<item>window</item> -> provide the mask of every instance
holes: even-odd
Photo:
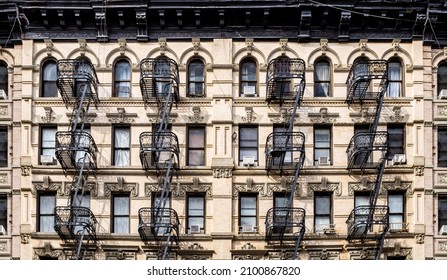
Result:
[[[113,218],[112,223],[112,233],[129,233],[130,225],[130,195],[127,193],[114,193],[112,197],[113,198],[112,207]]]
[[[7,223],[7,198],[6,194],[0,194],[0,225],[4,227],[5,230],[8,230]]]
[[[7,167],[8,165],[8,132],[6,127],[0,127],[0,167]]]
[[[254,162],[258,162],[258,127],[239,127],[239,161],[240,165],[243,165],[244,158],[248,159],[249,158],[253,158]]]
[[[114,93],[113,97],[130,97],[131,81],[131,66],[129,62],[125,59],[120,59],[115,63],[114,76],[114,88],[113,93]]]
[[[78,166],[85,164],[85,165],[89,164],[90,158],[90,156],[85,149],[79,149],[75,151],[76,155],[75,159]],[[83,134],[79,139],[80,143],[79,144],[83,147],[85,147],[90,144],[90,140]],[[89,125],[85,125],[82,131],[87,133],[91,135],[90,131],[90,127]],[[76,130],[77,132],[81,131],[80,127],[79,126]]]
[[[188,130],[188,158],[187,158],[189,166],[205,166],[205,127],[189,127]]]
[[[372,159],[372,153],[369,153],[369,150],[366,150],[362,149],[361,151],[354,155],[354,161],[355,159],[354,165],[358,166],[363,164],[364,163],[370,163]],[[355,124],[354,127],[354,135],[358,135],[360,133],[368,133],[369,131],[369,124]],[[360,148],[362,148],[362,144],[366,142],[365,137],[370,137],[369,135],[365,134],[364,134],[359,137],[354,138],[355,143],[355,147]]]
[[[291,80],[292,76],[291,69],[291,61],[287,56],[282,56],[275,59],[274,66],[275,86],[275,94],[278,97],[290,97],[292,94],[292,90],[293,86]]]
[[[203,194],[189,194],[187,200],[187,225],[188,233],[203,233],[205,226],[205,198]]]
[[[113,161],[114,166],[130,166],[130,127],[115,127],[114,130]]]
[[[56,192],[41,192],[38,194],[38,198],[37,229],[38,232],[54,232],[54,209],[56,206]]]
[[[172,154],[173,142],[170,140],[172,140],[172,136],[166,132],[170,132],[171,132],[171,127],[170,123],[163,132],[165,132],[161,137],[157,137],[158,134],[154,132],[160,132],[159,129],[159,125],[156,124],[152,126],[153,137],[152,141],[158,150],[152,152],[152,163],[153,165],[157,164],[155,163],[163,165],[168,163],[171,158]],[[156,163],[155,161],[157,157],[157,151],[158,153],[158,160]]]
[[[368,59],[365,57],[360,57],[355,60],[353,66],[355,67],[354,70],[354,76],[356,79],[370,75],[369,71],[368,62],[367,64]],[[362,94],[367,94],[368,89],[370,85],[370,81],[368,80],[361,79],[355,89],[354,96],[358,98],[363,97]]]
[[[193,97],[197,97],[204,96],[205,94],[204,81],[205,83],[204,72],[204,64],[202,60],[198,59],[192,59],[188,66],[188,96]]]
[[[277,209],[275,212],[274,219],[274,223],[277,224],[281,224],[279,225],[286,223],[291,225],[292,224],[293,214],[292,216],[290,212],[288,216],[286,211],[278,210],[278,208],[291,208],[292,206],[290,202],[290,193],[274,193],[273,207]],[[273,230],[275,233],[279,233],[283,230],[284,233],[291,233],[293,229],[291,226],[289,226],[285,228],[278,227],[274,227]]]
[[[400,61],[393,60],[388,63],[388,88],[387,93],[388,97],[401,97],[402,95],[402,66]]]
[[[239,200],[239,225],[242,232],[251,232],[255,231],[257,224],[257,194],[245,194],[241,193]]]
[[[0,90],[3,90],[5,93],[5,98],[8,94],[8,70],[7,65],[3,62],[0,61]]]
[[[162,225],[171,224],[171,218],[169,210],[171,205],[170,196],[165,200],[164,205],[162,205],[161,197],[161,193],[153,193],[152,196],[152,208],[155,210],[152,212],[152,216],[153,214],[152,220],[156,222],[156,224]],[[154,231],[158,234],[164,234],[169,233],[169,227],[158,226],[155,226]]]
[[[388,196],[389,218],[390,230],[399,231],[406,229],[404,225],[404,198],[405,196],[403,192],[397,191],[398,192],[389,191]]]
[[[361,206],[368,206],[369,204],[369,200],[370,194],[366,192],[355,192],[354,197],[355,208]],[[359,232],[364,231],[368,218],[369,214],[368,216],[369,211],[367,209],[360,211],[356,213],[354,222],[357,224],[360,223],[365,223],[365,226],[360,227]]]
[[[317,165],[329,165],[331,152],[331,128],[329,127],[315,127],[314,130],[314,164]]]
[[[257,65],[255,61],[251,59],[246,59],[241,63],[240,70],[240,94],[241,96],[250,97],[256,96],[257,89]]]
[[[331,228],[332,224],[332,202],[331,193],[327,192],[314,192],[314,204],[315,210],[314,208],[315,213],[314,224],[315,232],[322,232],[326,229]]]
[[[57,83],[56,85],[57,79],[57,68],[56,61],[52,60],[48,60],[43,63],[42,68],[42,76],[41,97],[57,97]]]
[[[447,99],[447,95],[446,97],[442,97],[439,95],[442,89],[443,90],[447,90],[447,63],[443,63],[438,66],[437,76],[437,80],[438,98],[440,98]]]
[[[274,144],[273,142],[275,148],[279,149],[286,146],[287,139],[289,139],[289,143],[288,147],[292,148],[293,144],[293,137],[287,137],[287,135],[291,135],[286,133],[287,132],[287,128],[283,125],[274,125],[273,130],[274,133],[279,133],[273,138],[274,142]],[[285,152],[283,164],[286,165],[292,165],[292,151]],[[280,163],[281,158],[279,157],[274,157],[274,163],[272,163],[276,166],[279,166],[281,162]]]
[[[171,79],[170,81],[171,73],[171,67],[170,65],[171,63],[169,58],[164,56],[160,56],[162,57],[157,57],[157,58],[154,62],[154,75],[156,79],[156,94],[160,97],[166,96],[171,90]]]
[[[447,127],[438,127],[438,154],[438,167],[447,167]]]
[[[330,88],[331,84],[330,77],[330,64],[328,60],[324,59],[320,59],[315,63],[314,80],[314,96],[317,97],[327,97],[331,95]]]
[[[447,195],[439,195],[438,200],[438,230],[440,230],[443,225],[447,225]]]
[[[83,193],[85,194],[81,194],[81,191],[79,190],[76,197],[75,198],[75,194],[73,191],[71,194],[72,205],[76,207],[84,207],[90,209],[90,193],[88,192]],[[79,224],[90,224],[90,216],[86,214],[88,213],[82,212],[77,218],[76,222]],[[74,227],[74,232],[78,232],[84,230],[84,226],[79,225]]]
[[[401,125],[388,125],[387,129],[388,135],[388,159],[392,159],[395,154],[404,154],[404,127]]]
[[[55,156],[56,141],[56,137],[57,127],[55,126],[44,126],[46,127],[41,127],[41,139],[40,143],[41,147],[40,155],[40,164],[55,164],[54,156]]]

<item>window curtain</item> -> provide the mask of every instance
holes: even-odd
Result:
[[[326,62],[318,62],[315,67],[315,76],[316,74],[315,81],[316,90],[315,94],[316,96],[321,97],[329,96],[329,79],[330,81],[329,64]]]
[[[8,94],[8,71],[7,66],[1,63],[0,64],[0,89],[5,90],[5,93]]]
[[[116,63],[115,68],[115,96],[118,97],[129,97],[130,95],[130,64],[126,61],[120,61]]]
[[[46,97],[56,97],[57,95],[57,87],[56,83],[57,79],[57,71],[56,62],[52,61],[48,61],[50,62],[45,63],[43,71],[43,79],[44,83],[43,88],[43,96]]]
[[[115,166],[129,166],[130,160],[130,133],[129,129],[125,128],[116,128],[115,131],[115,154],[114,156]]]
[[[40,232],[54,232],[54,216],[55,200],[55,196],[53,195],[44,195],[40,196]]]
[[[325,228],[329,228],[331,223],[330,218],[330,212],[331,214],[330,205],[330,197],[328,196],[317,196],[315,199],[315,231],[318,232],[322,231]]]
[[[46,128],[42,129],[42,144],[41,142],[42,148],[42,155],[54,155],[55,153],[56,139],[56,133],[57,129],[53,128]]]
[[[127,196],[117,196],[115,197],[114,198],[114,233],[128,233],[129,231],[129,197]]]
[[[392,226],[392,229],[400,229],[402,228],[403,218],[403,195],[398,195],[394,194],[396,195],[389,195],[388,199],[389,213],[390,213],[389,218],[389,222]]]
[[[389,63],[389,70],[388,68],[389,73],[388,77],[389,81],[388,90],[388,96],[391,97],[400,97],[401,95],[401,87],[402,73],[401,64],[398,62],[393,62]]]

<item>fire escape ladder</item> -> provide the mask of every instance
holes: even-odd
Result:
[[[179,83],[178,74],[178,66],[174,61],[165,57],[161,57],[153,59],[145,59],[140,62],[140,72],[141,74],[140,85],[146,108],[151,103],[155,102],[158,108],[157,123],[153,128],[153,132],[143,132],[140,136],[140,158],[143,168],[147,172],[154,169],[159,182],[158,187],[158,202],[151,207],[144,207],[139,209],[139,226],[138,231],[143,242],[148,243],[155,241],[158,245],[158,259],[169,259],[173,244],[178,244],[179,228],[179,222],[177,212],[168,206],[169,199],[171,191],[171,184],[174,172],[178,167],[179,145],[177,136],[169,130],[169,122],[173,105],[178,103],[178,87]]]
[[[72,174],[72,194],[68,202],[68,206],[56,206],[55,211],[55,229],[63,241],[72,245],[73,253],[72,259],[84,259],[88,251],[94,251],[97,245],[96,229],[97,225],[97,220],[89,208],[83,206],[84,197],[88,188],[88,182],[91,175],[96,175],[96,157],[98,150],[94,141],[89,132],[84,129],[88,121],[87,116],[92,102],[96,108],[99,102],[97,94],[97,86],[98,82],[95,70],[92,64],[87,59],[64,59],[57,62],[57,86],[67,107],[73,106],[70,122],[69,130],[56,132],[56,157],[66,173]]]

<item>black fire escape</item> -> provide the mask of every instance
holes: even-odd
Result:
[[[158,192],[152,207],[146,207],[139,209],[139,225],[138,230],[142,241],[148,244],[155,242],[159,248],[158,259],[169,259],[171,251],[174,245],[178,245],[179,239],[179,219],[176,211],[170,207],[169,201],[171,189],[171,184],[174,173],[178,168],[179,156],[179,145],[177,136],[169,130],[169,122],[172,106],[178,102],[179,74],[178,65],[172,60],[166,57],[161,57],[153,59],[143,59],[140,64],[140,86],[144,102],[146,106],[156,103],[158,107],[158,119],[157,124],[153,126],[152,132],[143,132],[140,136],[140,158],[143,169],[147,172],[152,170],[156,173],[158,181]]]
[[[91,62],[85,59],[65,59],[57,61],[57,85],[63,100],[67,107],[73,106],[73,110],[68,131],[60,131],[56,133],[56,150],[55,155],[66,174],[72,174],[72,192],[67,206],[55,206],[55,230],[64,242],[73,245],[73,259],[84,259],[87,253],[95,250],[97,246],[97,221],[91,210],[83,204],[88,186],[89,179],[96,175],[97,165],[97,154],[98,150],[93,138],[86,129],[88,111],[92,103],[96,107],[99,102],[97,91],[98,81],[95,70]]]
[[[305,209],[301,208],[293,207],[293,201],[298,182],[298,178],[305,158],[305,135],[301,132],[294,131],[294,122],[296,114],[302,100],[305,87],[305,62],[301,59],[293,59],[285,57],[279,57],[269,62],[267,70],[267,97],[266,101],[269,103],[278,103],[280,107],[287,101],[293,102],[293,106],[290,110],[290,120],[283,131],[275,131],[268,135],[265,148],[266,166],[267,172],[277,172],[286,183],[290,192],[290,196],[288,200],[288,205],[278,207],[276,206],[268,210],[265,223],[266,229],[265,239],[268,244],[293,247],[293,250],[285,250],[282,259],[297,259],[298,257],[300,244],[305,232]]]
[[[387,205],[377,205],[377,201],[388,153],[388,133],[385,131],[377,131],[384,95],[387,89],[388,79],[388,65],[386,60],[361,60],[354,63],[350,71],[347,81],[347,89],[348,89],[346,102],[350,105],[357,104],[363,106],[367,103],[373,104],[374,113],[374,117],[368,131],[356,132],[352,138],[347,149],[348,163],[347,169],[351,172],[357,172],[363,175],[375,178],[368,205],[360,205],[354,208],[346,222],[349,242],[358,241],[365,243],[372,240],[375,244],[375,259],[379,259],[382,251],[385,236],[389,227],[389,210]]]

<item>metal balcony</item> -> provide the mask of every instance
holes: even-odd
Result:
[[[56,206],[55,209],[55,224],[54,228],[55,230],[63,241],[69,243],[76,243],[84,241],[88,242],[93,241],[96,245],[96,235],[98,223],[94,215],[90,209],[85,207],[77,206]]]
[[[350,170],[358,169],[359,170],[370,169],[374,169],[378,168],[380,164],[387,159],[388,149],[388,133],[385,131],[380,131],[376,132],[359,132],[354,135],[351,139],[347,149],[348,163],[347,169]]]
[[[160,103],[166,101],[167,97],[174,103],[178,101],[179,96],[178,92],[179,86],[179,72],[177,63],[173,60],[166,57],[162,57],[158,58],[149,58],[143,59],[140,63],[140,86],[143,99],[145,103],[155,100]]]
[[[166,169],[169,167],[178,167],[179,153],[179,144],[178,139],[175,133],[167,131],[161,132],[144,132],[140,134],[140,160],[143,167],[146,171],[153,169],[161,170]]]
[[[86,59],[63,59],[57,61],[57,86],[64,102],[67,106],[74,103],[83,97],[83,101],[88,101],[90,98],[96,106],[99,102],[97,91],[97,89],[99,82],[93,64]]]
[[[266,100],[268,103],[276,101],[281,104],[286,100],[295,100],[298,94],[301,102],[305,87],[305,62],[301,59],[293,59],[285,57],[280,57],[270,61],[267,67],[267,89]]]
[[[278,242],[282,243],[287,241],[290,242],[300,242],[300,241],[304,235],[305,229],[305,209],[301,208],[275,207],[268,210],[266,217],[265,227],[266,227],[265,231],[266,233],[265,238],[266,242],[272,243],[273,242]]]
[[[375,206],[363,205],[354,208],[351,212],[346,222],[347,224],[348,240],[359,239],[364,239],[368,234],[374,237],[383,234],[387,232],[389,228],[389,206]]]
[[[388,77],[388,65],[386,60],[359,60],[352,65],[347,80],[347,95],[346,102],[350,104],[354,103],[355,101],[362,102],[366,100],[376,100],[383,91],[386,90],[386,86]],[[373,80],[379,80],[377,84],[372,83]]]
[[[138,231],[143,242],[147,243],[151,241],[165,241],[169,237],[173,238],[173,240],[178,244],[179,228],[179,221],[178,216],[176,211],[171,208],[149,207],[140,208],[138,213],[139,215],[139,220]]]
[[[97,170],[97,156],[98,150],[93,138],[87,131],[60,131],[56,133],[56,148],[55,155],[64,170],[76,170],[81,168],[87,168],[90,170]]]
[[[274,132],[269,134],[266,141],[265,156],[266,154],[266,163],[265,167],[267,171],[275,170],[294,169],[301,167],[296,165],[302,161],[295,159],[298,159],[304,155],[305,149],[305,135],[301,132],[289,132]]]

